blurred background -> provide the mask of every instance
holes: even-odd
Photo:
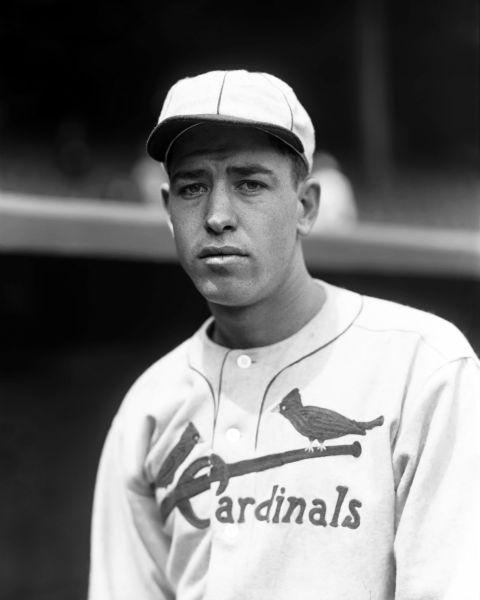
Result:
[[[479,3],[474,0],[406,0],[306,1],[296,6],[248,1],[230,5],[214,0],[134,1],[86,0],[80,3],[56,0],[17,0],[0,5],[0,210],[0,399],[0,460],[3,482],[0,491],[0,598],[7,600],[83,599],[86,593],[91,502],[98,458],[108,426],[126,390],[146,367],[194,331],[208,314],[205,305],[176,263],[159,198],[159,187],[164,178],[161,167],[145,156],[145,141],[158,116],[165,93],[178,78],[214,69],[242,68],[272,72],[291,84],[312,118],[318,135],[314,171],[323,191],[320,219],[304,249],[312,274],[342,286],[423,308],[455,322],[480,353]]]

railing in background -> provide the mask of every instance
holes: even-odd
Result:
[[[159,206],[100,201],[23,196],[16,194],[0,193],[0,252],[88,256],[169,262],[175,261],[175,249],[163,209]],[[312,269],[331,268],[339,271],[460,276],[480,278],[480,231],[468,230],[454,230],[360,222],[344,228],[316,230],[303,242],[307,263]]]

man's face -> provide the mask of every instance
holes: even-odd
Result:
[[[184,134],[175,142],[169,160],[170,192],[164,195],[172,223],[178,255],[183,267],[201,294],[211,303],[228,306],[248,306],[273,296],[295,282],[295,270],[299,268],[301,253],[298,235],[298,219],[301,209],[297,188],[292,179],[290,158],[271,147],[267,134],[251,128],[210,125],[201,125]]]

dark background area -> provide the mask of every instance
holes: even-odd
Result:
[[[212,0],[157,2],[151,0],[105,1],[18,0],[0,5],[0,190],[69,196],[143,201],[125,178],[144,155],[145,138],[156,121],[166,89],[180,77],[222,67],[270,71],[290,83],[311,115],[317,132],[318,149],[334,154],[355,186],[361,213],[365,218],[416,223],[424,210],[433,226],[478,228],[479,198],[462,188],[466,181],[478,182],[479,52],[479,5],[475,0],[436,0],[305,2],[297,6],[245,1],[230,5]],[[12,253],[4,249],[0,256],[0,399],[0,464],[3,481],[0,491],[0,598],[7,600],[73,600],[85,598],[88,566],[88,544],[92,494],[99,453],[111,418],[131,383],[147,366],[194,331],[207,315],[206,306],[176,264]],[[350,271],[313,273],[339,285],[429,310],[456,323],[480,353],[480,281],[456,276],[412,276]]]

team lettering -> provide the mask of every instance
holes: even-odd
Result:
[[[333,510],[329,510],[326,501],[320,498],[314,498],[308,502],[304,497],[288,496],[284,487],[274,485],[269,498],[257,503],[256,499],[252,497],[239,497],[235,500],[231,497],[226,495],[219,498],[218,507],[215,513],[216,519],[222,523],[244,523],[249,518],[253,517],[259,521],[276,524],[283,523],[293,523],[302,524],[308,522],[315,526],[328,527],[345,527],[351,529],[357,529],[360,525],[360,509],[362,504],[359,500],[351,498],[347,502],[348,488],[340,485],[336,487],[337,496]]]

